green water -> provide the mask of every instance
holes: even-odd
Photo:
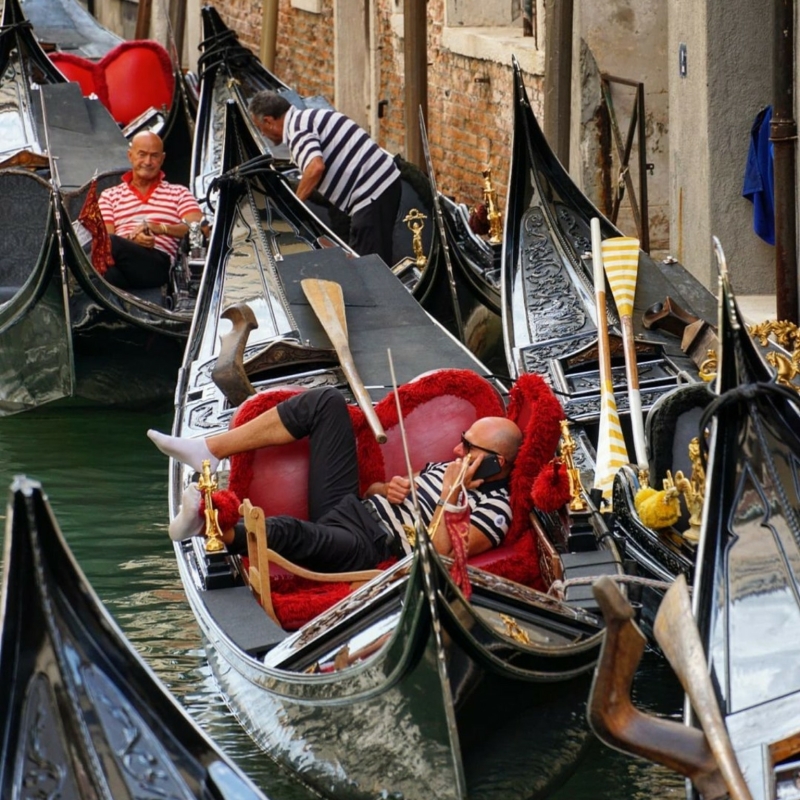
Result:
[[[64,534],[86,575],[131,641],[193,717],[273,800],[300,800],[308,796],[291,777],[276,768],[252,743],[229,714],[204,659],[202,643],[192,613],[186,605],[167,533],[167,461],[144,436],[148,427],[170,430],[172,412],[138,412],[80,408],[42,410],[0,420],[0,483],[7,487],[16,473],[41,480]],[[665,770],[620,755],[598,744],[592,749],[571,780],[554,797],[558,800],[658,800],[684,797],[683,781]],[[639,699],[658,712],[677,716],[682,701],[679,689],[662,662],[651,657],[636,680]]]

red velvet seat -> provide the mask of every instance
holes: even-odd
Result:
[[[117,45],[96,62],[69,53],[57,52],[50,54],[50,58],[67,79],[78,82],[85,97],[94,93],[111,113],[116,122],[124,126],[151,107],[168,109],[171,105],[174,87],[173,67],[167,52],[159,43],[149,40],[135,40]]]
[[[509,416],[527,429],[511,482],[514,523],[503,545],[469,560],[471,564],[529,585],[540,586],[536,543],[528,528],[528,516],[533,504],[529,494],[536,474],[554,455],[560,435],[561,405],[539,376],[523,376],[512,391]],[[443,370],[423,375],[399,389],[413,471],[420,470],[427,462],[449,460],[462,432],[481,416],[504,416],[507,412],[494,386],[476,374],[465,370]],[[262,507],[267,517],[278,513],[307,518],[308,445],[303,441],[231,457],[229,487],[239,498],[248,497],[254,504]],[[378,445],[358,407],[350,406],[357,441],[361,492],[373,483],[407,472],[394,394],[390,393],[374,407],[387,433],[387,443]],[[350,590],[336,583],[317,590],[311,606],[302,605],[302,618],[297,618],[297,599],[284,598],[291,608],[283,606],[279,579],[273,592],[274,608],[285,627],[296,627]],[[298,391],[294,388],[266,390],[242,404],[232,419],[233,428],[253,418]]]

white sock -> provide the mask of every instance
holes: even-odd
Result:
[[[210,461],[211,473],[215,472],[219,464],[219,460],[209,452],[205,439],[175,437],[151,429],[146,433],[162,453],[192,467],[198,473],[202,471],[202,463],[205,459]]]
[[[182,541],[198,534],[204,529],[204,519],[200,514],[200,507],[202,496],[196,483],[190,483],[184,491],[180,508],[176,517],[171,520],[169,527],[169,536],[174,541]]]

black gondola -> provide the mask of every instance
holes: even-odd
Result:
[[[600,433],[601,385],[590,224],[593,217],[599,220],[602,240],[622,235],[579,190],[548,145],[531,109],[518,63],[514,61],[515,121],[503,254],[502,295],[506,357],[512,377],[530,372],[544,375],[563,399],[565,412],[574,425],[578,445],[574,458],[590,487],[595,474],[595,449]],[[715,298],[679,265],[661,264],[640,250],[632,320],[642,408],[646,414],[664,396],[685,384],[700,384],[698,367],[680,347],[680,338],[660,330],[644,329],[643,314],[670,299],[704,319],[713,319]],[[627,491],[615,491],[608,526],[643,578],[667,582],[680,572],[690,573],[696,549],[676,531],[656,531],[643,525],[634,509],[634,497],[642,484],[636,469],[622,470],[633,481]],[[604,312],[608,321],[612,379],[623,429],[627,427],[628,451],[633,452],[628,413],[627,381],[619,314],[609,291]],[[645,587],[648,611],[661,596]],[[651,487],[660,489],[664,470],[653,471]],[[673,437],[668,437],[669,465],[672,469]],[[651,440],[649,458],[665,459],[665,453],[655,454]],[[710,401],[711,393],[699,388],[699,393]]]
[[[4,379],[0,396],[0,415],[25,410],[64,397],[78,397],[106,404],[144,405],[170,398],[189,326],[198,276],[193,279],[177,268],[166,294],[158,290],[138,295],[113,288],[96,272],[73,227],[92,178],[98,173],[99,189],[116,181],[129,166],[126,139],[99,100],[84,98],[77,84],[66,82],[41,49],[16,0],[6,0],[0,37],[0,89],[9,97],[2,110],[4,129],[15,134],[2,142],[0,178],[5,190],[0,197],[0,220],[6,245],[0,255],[0,334]]]
[[[761,800],[798,797],[797,772],[800,765],[800,520],[800,403],[796,389],[780,385],[748,332],[734,297],[719,242],[715,243],[720,264],[720,306],[717,396],[705,417],[710,429],[702,521],[692,600],[678,600],[681,583],[672,588],[656,621],[656,631],[692,702],[686,704],[685,726],[641,717],[634,736],[618,715],[603,702],[604,689],[599,688],[592,703],[594,726],[603,739],[616,748],[660,761],[693,779],[689,797],[730,795]],[[597,680],[602,688],[611,675],[632,672],[636,664],[635,632],[623,625],[621,636],[610,640]],[[692,614],[699,633],[695,650],[685,632],[693,627]]]
[[[0,674],[5,688],[0,699],[0,794],[5,797],[68,797],[84,800],[105,797],[120,800],[149,797],[243,800],[263,800],[264,796],[208,738],[169,693],[124,636],[87,581],[67,545],[39,483],[19,476],[11,486],[6,517],[0,639]]]
[[[344,599],[290,634],[266,613],[264,582],[268,568],[252,576],[258,554],[250,554],[250,587],[242,580],[246,570],[238,555],[208,552],[201,537],[174,545],[186,595],[206,641],[209,661],[230,707],[257,744],[324,796],[362,798],[399,793],[409,797],[529,797],[545,794],[568,775],[587,740],[581,717],[587,683],[602,637],[595,617],[518,584],[470,567],[472,599],[468,602],[421,531],[416,554],[394,565],[352,594],[338,583]],[[300,279],[322,278],[342,284],[352,358],[373,400],[385,396],[391,379],[386,351],[389,346],[407,415],[407,428],[414,462],[432,460],[431,446],[447,458],[453,430],[464,429],[464,416],[477,414],[473,392],[503,413],[498,389],[475,358],[424,311],[377,257],[353,258],[340,247],[317,248],[317,239],[326,232],[273,169],[256,163],[223,172],[203,285],[176,396],[174,433],[185,436],[208,436],[289,389],[332,384],[350,395],[327,338],[300,291]],[[218,385],[222,349],[244,314],[244,302],[253,311],[243,365],[257,394],[249,401]],[[292,472],[277,464],[268,470],[270,487],[259,498],[249,483],[239,495],[263,504],[268,515],[292,496]],[[388,443],[381,449],[367,429],[359,436],[372,468],[401,469],[398,430],[386,424]],[[238,104],[228,106],[223,165],[238,158],[238,135],[249,136]],[[435,445],[424,416],[410,411],[411,393],[431,391],[431,402],[440,402]],[[173,461],[170,470],[170,506],[174,515],[191,471]],[[231,462],[226,484],[234,489],[247,471]],[[273,576],[272,602],[278,607],[275,586],[281,580]],[[391,399],[375,406],[388,415]],[[418,382],[409,379],[430,370],[435,372]]]

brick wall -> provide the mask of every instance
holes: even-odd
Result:
[[[509,66],[450,53],[441,46],[444,0],[428,0],[428,129],[432,159],[440,190],[471,206],[482,201],[482,169],[491,166],[502,211],[505,201],[512,128],[512,78],[509,53]],[[323,0],[322,13],[314,14],[291,7],[290,0],[280,0],[275,70],[276,75],[303,95],[322,94],[335,105],[333,53],[333,0]],[[381,0],[379,40],[381,58],[379,99],[388,101],[376,138],[391,153],[404,153],[403,42],[391,29],[391,11],[395,0]],[[235,0],[218,0],[217,7],[224,21],[237,31],[242,42],[258,53],[262,6]],[[534,110],[541,111],[542,76],[525,75],[525,82]]]

